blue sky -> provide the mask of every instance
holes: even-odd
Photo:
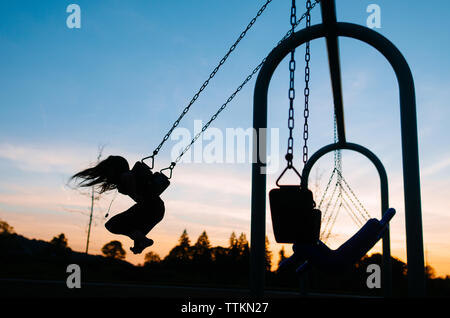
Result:
[[[24,235],[46,239],[65,231],[73,248],[83,250],[87,218],[82,212],[88,209],[89,199],[65,185],[71,174],[95,161],[98,145],[105,145],[104,154],[123,154],[131,162],[151,153],[194,94],[263,3],[259,1],[97,1],[41,1],[7,0],[0,4],[0,215]],[[450,186],[449,95],[450,4],[443,0],[428,5],[412,1],[373,1],[341,0],[337,3],[338,20],[364,25],[369,14],[365,8],[374,2],[381,7],[381,28],[376,30],[388,38],[402,51],[412,70],[416,87],[422,181],[424,236],[428,260],[441,276],[450,272],[449,239],[446,229],[450,224],[447,211]],[[340,39],[347,136],[349,141],[360,143],[375,152],[385,165],[389,176],[391,203],[399,211],[392,224],[392,254],[405,259],[405,243],[398,96],[397,83],[391,68],[378,52],[355,40]],[[225,244],[231,231],[250,233],[250,167],[249,163],[231,164],[184,163],[177,166],[171,187],[163,196],[167,206],[166,219],[154,230],[156,251],[164,256],[186,227],[193,241],[205,228],[214,244]],[[273,0],[179,126],[192,132],[195,120],[207,120],[289,29],[290,1]],[[311,89],[310,152],[333,141],[332,101],[324,40],[316,40],[311,45]],[[344,151],[344,172],[375,218],[379,215],[378,182],[375,170],[365,159]],[[280,129],[280,161],[282,166],[287,136],[287,94],[289,74],[286,59],[275,72],[269,91],[269,127]],[[222,131],[227,128],[252,127],[253,79],[212,125]],[[300,169],[303,48],[296,50],[297,60],[296,163]],[[110,203],[111,194],[100,201],[92,244],[93,252],[98,251],[105,242],[116,238],[104,231],[102,213]],[[73,2],[81,7],[81,29],[68,29],[66,7]],[[336,227],[336,245],[357,230],[344,219]],[[160,169],[170,163],[170,152],[176,141],[169,140],[155,162]],[[318,168],[322,190],[332,166],[331,156],[319,161]],[[127,198],[118,198],[112,207],[116,212],[130,204]],[[268,234],[275,251],[281,247],[274,242],[268,210]],[[320,23],[320,11],[317,6],[312,13],[312,24]],[[280,171],[268,176],[268,190],[274,183]],[[299,16],[303,11],[303,2],[297,1]],[[43,226],[33,226],[39,220]],[[128,259],[139,263],[139,258]]]

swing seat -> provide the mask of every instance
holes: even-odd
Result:
[[[137,179],[137,187],[141,189],[147,193],[151,193],[156,196],[161,195],[164,190],[170,185],[170,181],[163,173],[157,172],[153,173],[148,165],[141,161],[137,161],[132,170],[136,173]]]
[[[269,196],[272,222],[275,238],[278,243],[293,243],[312,244],[319,239],[321,218],[321,214],[320,210],[314,209],[315,204],[313,200],[313,196],[311,190],[304,189],[297,185],[283,185],[278,188],[273,189],[269,192]]]
[[[300,262],[304,262],[297,270],[298,273],[307,270],[311,265],[324,272],[337,274],[347,270],[367,253],[381,238],[388,227],[389,222],[395,214],[395,209],[389,208],[384,214],[381,220],[371,219],[354,235],[337,249],[333,251],[325,244],[319,240],[314,244],[307,244],[297,243],[293,245],[294,254],[289,258],[283,261],[280,265],[280,269]]]

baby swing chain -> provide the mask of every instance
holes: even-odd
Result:
[[[286,158],[288,168],[292,168],[293,152],[293,134],[292,136],[294,125],[294,109],[295,89],[294,85],[295,73],[295,56],[294,58],[295,48],[291,52],[291,59],[289,63],[290,76],[289,95],[289,113],[288,126],[289,130],[288,147]],[[304,142],[303,151],[303,163],[305,164],[308,159],[308,148],[307,143],[309,135],[308,119],[309,115],[309,97],[310,89],[309,91],[310,69],[309,65],[310,57],[310,41],[306,42],[305,61],[305,77],[304,100],[305,98],[304,107],[304,123],[303,138]],[[309,28],[311,24],[311,18],[310,11],[312,8],[311,0],[306,0],[306,7],[307,10],[305,15],[306,19],[306,28]],[[296,18],[296,11],[295,0],[293,0],[291,10],[291,35],[294,31]]]
[[[292,165],[293,157],[293,148],[294,140],[293,136],[294,122],[294,111],[295,89],[295,69],[296,65],[295,56],[295,48],[290,53],[289,71],[290,75],[288,95],[289,99],[289,109],[288,126],[289,132],[287,152],[285,157],[287,161],[287,168],[293,168],[293,163]],[[296,9],[295,0],[292,0],[291,13],[290,21],[291,25],[291,35],[293,35],[295,26],[296,18]]]
[[[295,48],[291,52],[289,65],[290,77],[288,96],[289,98],[289,109],[288,126],[289,132],[287,152],[285,157],[287,161],[287,166],[275,183],[278,185],[278,183],[281,178],[288,169],[293,169],[296,174],[301,178],[301,176],[293,165],[293,147],[294,141],[293,137],[294,121],[294,111],[295,89],[295,70],[296,66],[295,55]],[[308,148],[307,143],[309,135],[308,129],[309,105],[309,91],[310,69],[309,65],[310,57],[310,41],[306,42],[305,61],[305,80],[304,97],[305,101],[304,106],[304,123],[303,138],[304,142],[303,151],[303,163],[305,164],[308,159]],[[300,19],[306,18],[306,28],[309,28],[311,24],[311,18],[310,11],[320,1],[316,0],[313,5],[310,0],[306,0],[306,11]],[[295,0],[292,0],[291,13],[290,21],[291,25],[290,35],[292,35],[297,24],[296,19],[296,9]]]
[[[304,96],[305,100],[304,105],[304,126],[303,137],[304,141],[303,152],[303,163],[306,164],[308,157],[308,148],[307,143],[309,135],[308,125],[309,109],[309,96],[310,90],[309,92],[310,69],[309,65],[310,57],[310,41],[306,42],[305,61],[305,81]],[[311,17],[310,12],[312,8],[311,1],[307,0],[306,3],[306,28],[309,28],[311,24]]]

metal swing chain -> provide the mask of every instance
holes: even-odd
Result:
[[[263,13],[267,6],[272,0],[267,0],[265,4],[261,7],[254,18],[250,22],[245,29],[234,43],[220,61],[219,63],[210,74],[208,78],[204,82],[188,104],[163,138],[159,145],[155,149],[151,155],[143,158],[141,161],[152,158],[151,168],[153,168],[153,164],[154,158],[158,153],[164,144],[169,138],[173,131],[178,125],[181,120],[186,114],[190,109],[190,108],[195,102],[198,98],[202,92],[208,85],[210,81],[216,74],[220,68],[225,62],[229,56],[234,50],[239,43],[245,36],[250,29],[254,24],[259,16]]]
[[[287,167],[292,169],[293,153],[293,148],[294,140],[293,136],[294,122],[294,111],[295,89],[295,70],[296,66],[295,55],[295,49],[291,50],[289,66],[290,77],[288,94],[289,100],[289,109],[288,126],[289,132],[287,152],[285,157],[287,161]],[[290,19],[291,27],[291,37],[294,33],[295,26],[296,20],[296,9],[295,0],[292,0],[291,13]]]
[[[265,59],[260,63],[244,81],[237,88],[228,98],[225,103],[221,105],[221,106],[217,111],[202,128],[200,132],[197,133],[191,141],[182,151],[171,165],[167,169],[173,169],[178,162],[180,161],[182,157],[190,148],[202,134],[218,116],[234,98],[242,89],[253,76],[257,73],[264,63]]]
[[[181,157],[185,154],[201,135],[209,126],[213,120],[215,120],[218,116],[227,106],[242,89],[252,78],[259,70],[265,62],[267,57],[265,57],[253,70],[246,78],[228,98],[226,101],[202,128],[201,130],[182,151],[176,159],[171,163],[169,167],[163,169],[160,171],[170,170],[169,179],[172,175],[172,170],[181,159]],[[281,39],[277,44],[277,46],[290,37],[294,31],[292,27]],[[306,11],[293,25],[294,28],[298,26],[301,22],[307,15]],[[311,5],[310,10],[312,10],[316,5],[320,3],[320,0],[315,0],[313,4]],[[156,154],[150,156],[143,159],[142,160],[149,158],[153,158]]]
[[[353,205],[357,210],[360,214],[366,221],[371,218],[370,214],[367,210],[363,205],[356,195],[353,190],[344,178],[342,171],[342,154],[340,149],[334,151],[334,169],[332,173],[337,172],[337,179],[336,184],[339,188],[340,193],[345,193]],[[337,124],[336,115],[334,115],[334,143],[338,143],[337,128]],[[354,200],[349,195],[343,186],[344,184],[353,196]],[[358,204],[354,203],[355,200]]]
[[[305,100],[304,107],[304,123],[303,138],[304,142],[303,151],[303,163],[306,164],[308,157],[308,147],[307,143],[309,135],[308,119],[309,115],[309,97],[310,89],[309,91],[310,69],[309,65],[310,57],[310,41],[306,42],[305,61],[305,81],[304,96]],[[312,8],[311,0],[307,0],[306,3],[306,28],[308,29],[311,25],[311,17],[310,12]],[[317,3],[315,1],[314,5]]]

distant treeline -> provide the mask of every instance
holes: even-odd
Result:
[[[213,248],[205,231],[200,235],[195,243],[191,243],[186,230],[181,235],[176,246],[163,258],[153,252],[146,253],[144,265],[136,266],[124,261],[126,253],[119,241],[108,242],[102,249],[103,256],[86,254],[72,251],[64,234],[57,235],[49,242],[28,239],[15,233],[12,227],[0,219],[0,278],[17,278],[66,280],[66,265],[74,263],[82,268],[84,282],[131,282],[140,284],[179,285],[218,287],[235,287],[248,288],[250,272],[250,246],[245,234],[236,235],[232,233],[227,247],[217,246]],[[364,257],[348,271],[339,275],[332,275],[311,269],[301,282],[310,292],[355,294],[366,295],[382,295],[382,289],[369,289],[366,283],[368,276],[367,267],[371,264],[382,265],[382,255],[375,254]],[[271,272],[272,254],[266,237],[265,269],[266,273],[266,288],[298,291],[300,281],[294,269],[281,272],[276,270]],[[392,257],[393,292],[395,297],[407,295],[407,267],[405,263]],[[427,293],[432,296],[450,296],[450,277],[442,278],[435,278],[433,269],[427,265],[426,271],[427,279]],[[285,258],[283,248],[279,256],[280,261]]]
[[[143,267],[158,275],[165,273],[170,277],[177,277],[177,281],[204,283],[231,284],[248,286],[250,251],[249,244],[243,232],[238,238],[234,232],[230,235],[228,247],[211,247],[206,231],[199,236],[195,244],[191,244],[186,229],[180,237],[176,246],[172,248],[168,255],[162,259],[157,254],[150,252],[145,255],[145,261]],[[382,269],[382,262],[383,258],[381,254],[366,255],[349,270],[338,275],[321,272],[315,269],[310,270],[307,275],[301,278],[295,273],[295,268],[283,271],[271,271],[272,265],[272,253],[269,248],[269,243],[266,236],[265,256],[266,284],[268,288],[298,290],[302,283],[308,290],[317,292],[358,294],[375,296],[382,295],[382,289],[369,289],[367,285],[368,274],[367,269],[370,264],[378,264]],[[407,295],[407,265],[399,259],[391,257],[393,279],[392,283],[394,295]],[[450,276],[445,279],[434,278],[434,271],[432,267],[426,266],[426,273],[428,284],[431,289],[429,293],[436,295],[450,295]],[[278,264],[273,267],[278,268],[279,263],[286,258],[284,247],[279,252]]]
[[[207,233],[204,230],[192,246],[186,230],[184,230],[180,237],[176,246],[172,248],[166,257],[162,260],[157,254],[150,252],[145,255],[145,261],[144,266],[155,266],[161,263],[169,267],[182,265],[187,268],[210,268],[210,266],[224,266],[229,269],[236,267],[240,269],[249,264],[250,250],[249,243],[244,233],[241,233],[238,238],[234,232],[230,235],[228,248],[219,246],[215,247],[211,246]],[[268,239],[266,237],[265,260],[265,267],[268,272],[271,268],[272,253],[269,249]]]

